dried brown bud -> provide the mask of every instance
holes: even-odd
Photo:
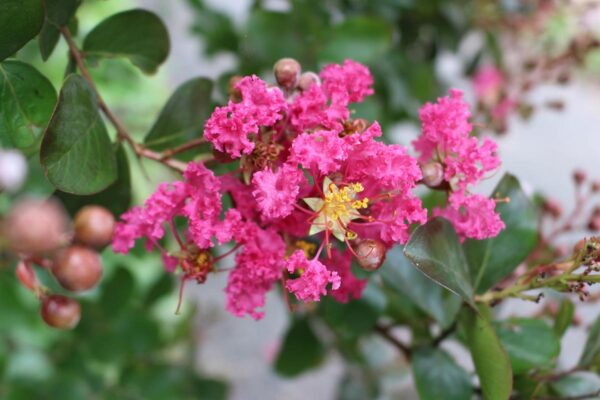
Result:
[[[435,161],[433,161],[428,163],[421,166],[422,173],[423,177],[423,183],[431,188],[435,188],[442,184],[444,177],[444,170],[442,164]]]
[[[585,172],[585,171],[578,169],[579,170],[575,170],[573,174],[573,179],[576,185],[581,185],[586,180],[587,176],[587,175]]]
[[[81,313],[80,305],[76,300],[60,295],[51,295],[42,299],[40,312],[42,318],[49,326],[61,329],[72,329],[77,325],[80,319]]]
[[[307,90],[314,84],[320,84],[321,82],[319,77],[316,73],[312,72],[304,72],[306,73],[302,73],[298,81],[297,86],[299,90],[303,91]]]
[[[355,252],[357,256],[357,261],[360,267],[368,271],[374,271],[381,267],[386,257],[386,248],[384,244],[378,240],[366,239],[360,241],[355,249]]]
[[[18,202],[12,209],[3,224],[4,235],[11,249],[16,252],[36,255],[40,255],[52,252],[68,242],[70,235],[69,220],[62,206],[55,200],[26,199]]]
[[[600,181],[594,181],[591,186],[591,190],[596,193],[599,192],[600,192]]]
[[[282,58],[275,63],[274,68],[274,73],[277,83],[282,87],[287,89],[291,89],[295,87],[297,83],[300,76],[301,71],[301,67],[299,63],[295,59],[289,58]]]
[[[97,284],[101,277],[102,273],[102,265],[98,253],[91,249],[86,247],[75,245],[57,252],[53,260],[51,271],[61,286],[70,291],[84,291],[92,288]]]
[[[592,216],[592,217],[588,223],[588,229],[591,231],[600,231],[600,215],[594,215],[596,216]]]

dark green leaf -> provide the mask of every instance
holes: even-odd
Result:
[[[44,16],[42,0],[2,0],[0,3],[0,61],[12,55],[37,35],[40,31],[44,20]]]
[[[146,136],[145,143],[150,147],[161,150],[165,148],[172,148],[191,140],[202,136],[204,122],[211,114],[211,94],[213,87],[212,81],[206,78],[195,78],[184,83],[178,87],[163,108],[156,121]]]
[[[347,365],[348,370],[345,373],[339,383],[336,399],[339,400],[355,400],[374,399],[379,398],[379,388],[376,374],[365,368],[361,369]]]
[[[174,285],[174,277],[170,274],[161,274],[160,278],[152,285],[146,294],[144,302],[145,306],[149,306],[165,295],[172,293]]]
[[[417,269],[437,283],[463,298],[463,300],[473,305],[473,291],[470,280],[467,262],[458,238],[452,226],[447,220],[438,217],[431,220],[414,231],[404,249],[404,253]]]
[[[318,366],[324,360],[325,354],[325,348],[313,331],[307,319],[303,318],[299,318],[293,320],[286,333],[280,350],[274,365],[276,372],[284,376],[291,377],[296,376],[310,369]]]
[[[126,57],[144,72],[150,74],[156,72],[157,68],[167,58],[170,47],[168,31],[159,17],[153,13],[142,9],[135,9],[113,15],[100,23],[86,36],[83,45],[83,50],[87,56],[112,57]]]
[[[464,242],[465,253],[470,264],[472,278],[477,292],[482,293],[489,289],[500,280],[508,275],[528,256],[535,246],[537,239],[537,221],[535,208],[523,191],[518,180],[510,174],[506,174],[491,195],[502,198],[507,197],[510,201],[498,203],[496,208],[507,227],[496,237],[484,240],[468,240]]]
[[[13,147],[21,149],[26,149],[35,145],[42,130],[46,125],[51,115],[56,99],[56,93],[54,88],[47,78],[41,74],[33,67],[28,64],[18,61],[11,60],[0,63],[0,145],[4,147]]]
[[[100,300],[100,305],[108,315],[124,310],[133,295],[135,287],[135,281],[130,271],[123,267],[118,267],[109,280],[102,283],[102,294]]]
[[[319,54],[319,60],[327,62],[341,62],[348,58],[363,63],[368,63],[373,61],[385,53],[390,47],[392,43],[392,30],[386,21],[378,18],[361,16],[347,19],[340,24],[333,27],[329,36]]]
[[[101,192],[91,195],[75,195],[68,193],[57,191],[55,194],[63,203],[70,214],[73,215],[82,207],[89,204],[102,205],[112,212],[115,216],[119,216],[129,208],[131,201],[131,179],[129,165],[126,152],[122,146],[117,146],[115,154],[117,163],[118,178],[115,182]]]
[[[505,400],[509,398],[512,392],[513,376],[509,358],[490,323],[475,311],[469,308],[465,308],[462,317],[461,325],[464,331],[466,338],[466,343],[471,353],[475,368],[480,380],[483,395],[486,400]]]
[[[319,310],[324,319],[332,328],[332,329],[345,338],[356,338],[372,330],[383,310],[378,309],[363,299],[353,300],[345,304],[341,304],[330,297],[326,297],[321,302]]]
[[[469,374],[455,362],[453,358],[444,351],[438,348],[422,347],[417,349],[411,355],[412,369],[418,393],[421,400],[437,400],[441,399],[450,400],[462,400],[471,398],[473,390]]]
[[[558,312],[555,319],[554,327],[554,331],[559,338],[563,336],[566,331],[572,324],[575,310],[575,307],[571,300],[565,297],[561,302]]]
[[[412,264],[404,255],[400,247],[394,247],[387,254],[385,263],[379,272],[386,284],[405,295],[425,312],[434,318],[444,327],[449,326],[454,320],[459,310],[461,303],[460,298],[450,294],[422,273],[415,269]]]
[[[600,351],[600,315],[596,320],[592,327],[590,331],[582,354],[578,365],[585,366],[591,366],[599,361]]]
[[[497,334],[508,354],[511,362],[512,369],[515,374],[519,374],[524,373],[534,368],[544,368],[551,367],[560,351],[560,343],[558,338],[551,327],[542,320],[526,319],[512,319],[495,323]]]
[[[117,177],[117,165],[113,149],[105,126],[98,111],[95,96],[88,84],[83,78],[77,75],[71,75],[65,80],[59,96],[58,102],[43,138],[40,154],[40,159],[49,180],[57,188],[65,192],[84,195],[96,193],[102,191],[115,181]]]
[[[44,61],[51,55],[59,39],[60,33],[59,29],[67,24],[81,2],[81,0],[44,0],[45,12],[45,19],[38,39],[38,43],[40,48],[40,52]]]

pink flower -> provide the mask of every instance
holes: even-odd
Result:
[[[308,260],[303,250],[297,250],[286,260],[286,268],[291,273],[298,272],[301,274],[299,278],[286,280],[286,288],[300,300],[307,302],[312,301],[319,301],[321,296],[327,294],[327,287],[330,282],[332,285],[332,290],[336,290],[340,287],[341,283],[340,277],[337,272],[328,270],[323,264],[316,259]]]
[[[253,196],[251,186],[245,184],[237,178],[229,174],[218,177],[221,183],[221,192],[229,194],[235,207],[247,221],[255,220],[259,215],[256,201]]]
[[[287,104],[282,92],[276,88],[268,88],[265,82],[253,75],[245,77],[235,87],[240,90],[243,100],[239,103],[229,102],[227,106],[217,107],[205,124],[204,135],[218,150],[228,153],[232,158],[239,158],[242,154],[250,154],[254,148],[254,143],[249,139],[259,133],[259,126],[271,126],[281,119],[287,108]]]
[[[352,272],[351,268],[352,258],[352,254],[348,251],[342,252],[335,248],[332,252],[332,258],[328,258],[323,262],[329,270],[338,274],[341,282],[339,288],[331,292],[331,294],[339,303],[346,303],[351,299],[359,299],[367,284],[367,279],[357,279]]]
[[[225,290],[227,297],[227,310],[234,315],[241,317],[247,314],[257,320],[264,316],[264,312],[259,310],[264,307],[266,294],[272,287],[275,282],[281,279],[284,267],[285,243],[274,230],[263,230],[254,225],[247,230],[243,248],[236,256],[237,267],[229,274],[227,286]]]
[[[321,86],[314,84],[307,90],[297,95],[294,100],[289,109],[290,119],[290,123],[297,133],[301,133],[306,131],[320,128],[330,130],[341,131],[343,128],[343,123],[349,116],[349,111],[345,106],[329,107],[327,95],[323,91]]]
[[[300,163],[305,168],[309,170],[317,170],[324,175],[332,172],[339,168],[341,162],[346,159],[347,153],[345,143],[343,139],[339,137],[338,133],[333,131],[318,131],[310,134],[308,133],[301,134],[293,141],[288,162],[293,163]]]
[[[263,216],[269,219],[282,218],[288,216],[292,211],[298,195],[300,191],[300,184],[304,177],[301,170],[296,167],[289,164],[284,164],[275,172],[268,169],[254,173],[252,181],[255,187],[253,195]]]
[[[485,104],[495,104],[500,95],[502,88],[505,83],[504,75],[495,65],[488,65],[479,69],[475,74],[473,78],[473,86],[477,99]]]
[[[391,245],[395,243],[406,243],[409,237],[409,227],[411,223],[419,223],[424,224],[427,220],[427,210],[422,207],[421,199],[413,195],[402,196],[398,195],[386,201],[382,201],[374,204],[372,208],[372,215],[376,220],[381,221],[379,232],[379,239],[387,245]]]
[[[434,209],[434,216],[441,216],[449,220],[453,225],[461,240],[468,238],[480,240],[498,235],[505,226],[499,215],[495,210],[496,202],[493,200],[481,195],[471,195],[465,196],[460,193],[452,193],[449,198],[449,203],[447,207],[443,209]]]
[[[366,66],[352,60],[346,59],[342,65],[332,64],[325,66],[321,71],[320,76],[323,81],[323,89],[333,103],[342,104],[346,105],[351,102],[360,102],[366,97],[374,93],[372,88],[373,82],[373,78]]]

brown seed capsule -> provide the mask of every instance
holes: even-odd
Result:
[[[306,72],[301,74],[300,78],[299,78],[297,86],[299,90],[303,91],[307,90],[314,84],[320,84],[320,79],[318,75],[316,73],[312,72]]]
[[[89,246],[96,249],[101,249],[108,245],[111,241],[115,225],[115,219],[111,212],[100,206],[90,205],[82,208],[76,215],[74,220],[75,236],[75,240],[79,243]]]
[[[368,271],[374,271],[381,267],[386,257],[386,247],[382,242],[370,239],[366,239],[359,242],[355,250],[357,257],[357,261],[360,267]]]
[[[89,248],[77,245],[60,250],[53,259],[51,271],[61,286],[68,290],[78,292],[90,289],[96,285],[100,279],[102,274],[102,267],[100,258],[97,252]]]
[[[40,312],[42,318],[49,326],[61,329],[72,329],[78,324],[81,314],[80,304],[75,300],[65,296],[59,295],[51,295],[42,299]]]
[[[586,175],[585,171],[581,170],[577,169],[579,170],[575,170],[573,174],[573,179],[577,185],[581,185],[586,179],[587,177],[587,173]]]
[[[444,176],[444,170],[442,165],[438,162],[433,161],[428,163],[421,166],[422,173],[423,177],[423,183],[431,188],[435,188],[439,186],[443,182]]]
[[[39,255],[51,252],[63,245],[69,240],[70,234],[69,220],[63,208],[56,200],[25,199],[18,202],[12,209],[3,224],[3,231],[10,247],[14,252]]]
[[[291,89],[295,87],[298,81],[301,71],[301,67],[299,63],[295,59],[289,58],[282,58],[275,63],[274,68],[274,73],[277,83],[282,87],[287,89]]]
[[[591,231],[600,231],[600,216],[593,216],[588,223],[588,229]]]

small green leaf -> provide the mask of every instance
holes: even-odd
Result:
[[[395,247],[388,252],[384,266],[380,268],[379,273],[387,285],[405,295],[422,310],[434,318],[444,327],[449,326],[454,320],[460,308],[461,304],[460,298],[449,293],[422,273],[413,267],[411,262],[404,255],[400,247]]]
[[[537,243],[537,220],[535,208],[527,196],[523,191],[518,180],[510,174],[506,174],[492,193],[492,197],[509,198],[509,202],[501,202],[497,204],[496,209],[499,213],[506,227],[497,237],[481,240],[466,240],[464,244],[465,251],[471,270],[471,274],[474,284],[477,293],[483,293],[492,287],[499,281],[511,273],[531,252]]]
[[[437,400],[441,399],[450,400],[459,400],[470,399],[473,393],[473,389],[469,374],[455,362],[453,358],[444,351],[438,348],[426,347],[420,347],[413,352],[411,360],[412,364],[412,370],[420,400]]]
[[[126,152],[122,146],[118,145],[116,148],[115,155],[117,163],[118,179],[108,187],[100,192],[92,195],[76,195],[59,191],[55,193],[65,206],[70,215],[74,215],[83,206],[91,204],[103,206],[112,212],[117,217],[124,212],[130,207],[132,194],[130,170]]]
[[[159,17],[153,13],[142,9],[135,9],[116,14],[106,19],[96,26],[86,37],[83,44],[83,50],[87,56],[112,57],[125,57],[147,74],[155,73],[160,64],[166,60],[170,47],[168,31]]]
[[[554,331],[559,338],[563,336],[566,331],[571,325],[574,317],[575,307],[569,298],[564,298],[561,302],[558,312],[555,319],[554,327]]]
[[[146,136],[145,142],[149,147],[161,150],[165,148],[172,148],[191,140],[202,136],[203,129],[205,120],[211,115],[211,94],[213,87],[212,81],[206,78],[195,78],[184,83],[177,88],[161,111],[156,121]]]
[[[591,399],[598,399],[600,396],[600,378],[597,374],[589,372],[582,372],[566,376],[551,384],[553,391],[559,396],[563,398]]]
[[[30,65],[17,60],[8,60],[0,64],[0,145],[4,147],[24,149],[30,148],[37,143],[41,132],[50,118],[56,99],[56,92],[49,80]]]
[[[582,354],[578,365],[587,367],[591,366],[600,361],[600,317],[598,317],[592,327],[590,331]]]
[[[387,21],[378,18],[361,16],[349,18],[344,21],[340,24],[333,27],[319,54],[319,60],[326,62],[341,62],[348,58],[363,63],[368,63],[373,61],[384,54],[390,47],[392,43],[392,30]]]
[[[560,343],[558,338],[551,327],[542,320],[526,319],[512,319],[495,323],[497,334],[508,354],[511,362],[512,369],[515,374],[525,373],[534,368],[538,368],[551,367],[560,351]]]
[[[280,350],[274,365],[276,372],[283,376],[290,377],[296,376],[301,374],[312,368],[317,367],[325,359],[325,348],[313,331],[307,319],[303,318],[299,318],[293,320],[286,333]]]
[[[332,328],[336,332],[343,337],[349,339],[358,337],[366,333],[371,332],[383,310],[375,307],[364,299],[352,300],[345,304],[341,304],[330,297],[325,297],[319,306],[319,311],[323,318]]]
[[[483,395],[486,400],[505,400],[510,398],[512,390],[513,380],[511,365],[509,358],[490,323],[475,311],[469,308],[465,308],[462,314],[461,325],[465,333],[466,339],[466,343],[471,353],[475,368],[480,380]]]
[[[96,193],[102,191],[115,181],[117,177],[117,166],[114,152],[105,126],[98,111],[95,96],[88,84],[83,78],[77,75],[70,75],[65,81],[61,90],[57,105],[44,135],[41,147],[40,158],[43,167],[50,182],[58,189],[65,192],[83,195]]]
[[[414,231],[404,249],[404,253],[415,267],[431,279],[452,292],[458,295],[466,302],[473,305],[473,290],[471,285],[467,262],[458,238],[452,226],[447,220],[438,217],[431,220]]]
[[[43,60],[47,60],[52,53],[59,39],[60,35],[59,29],[67,24],[81,3],[81,0],[44,0],[45,12],[45,18],[38,40],[41,55]]]
[[[0,61],[1,61],[12,55],[32,39],[40,32],[44,19],[44,14],[42,0],[2,0],[0,3]]]

